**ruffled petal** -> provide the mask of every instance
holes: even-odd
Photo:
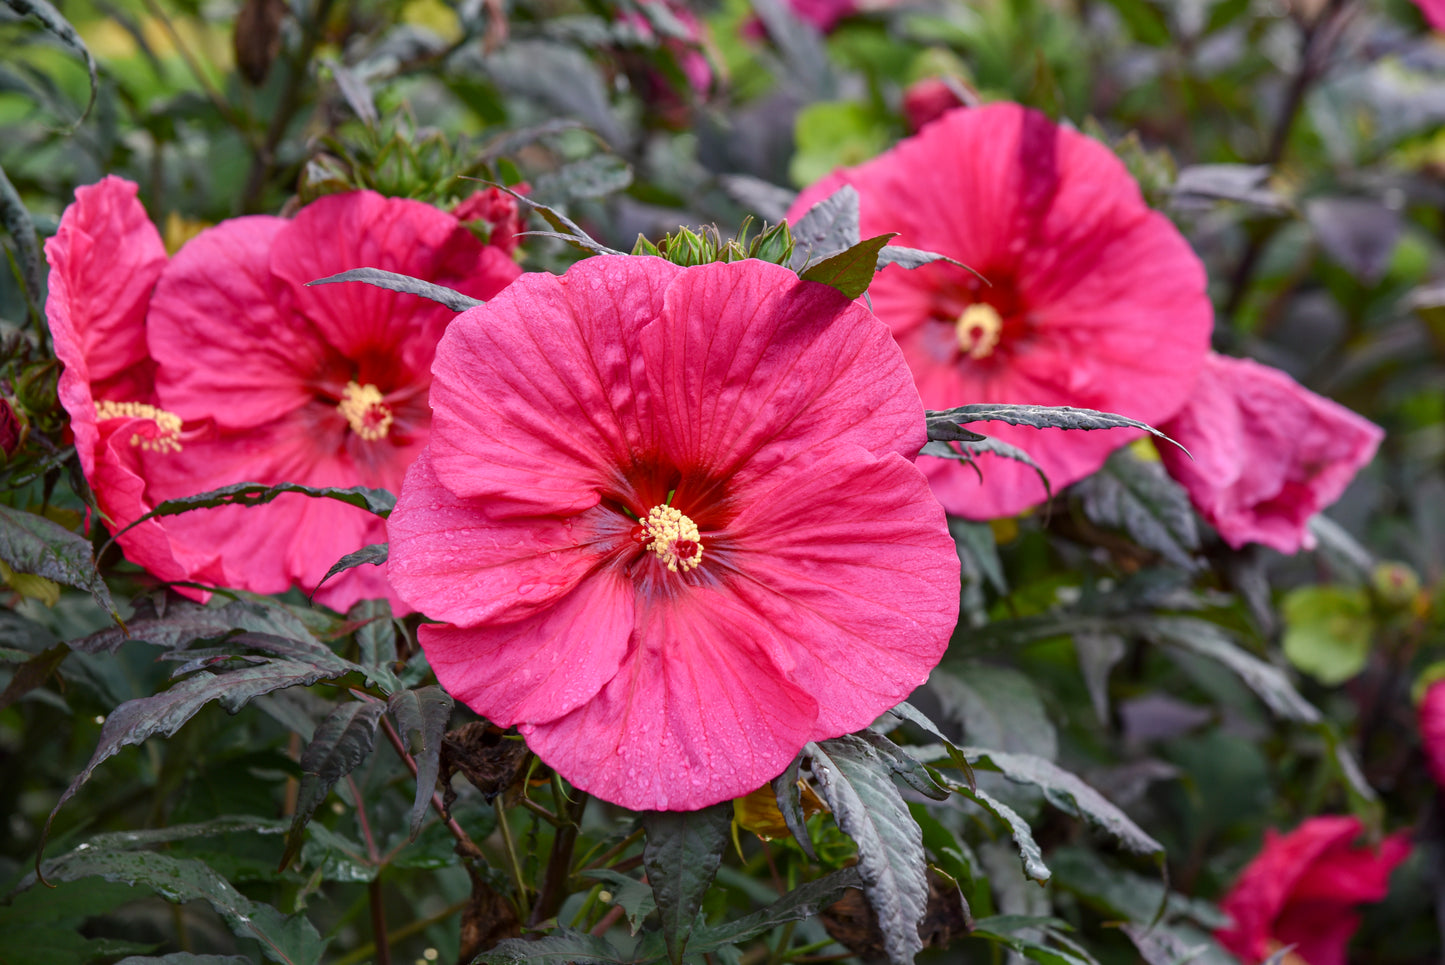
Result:
[[[575,513],[596,505],[604,493],[625,499],[631,488],[629,469],[656,449],[646,405],[642,361],[635,349],[638,331],[661,311],[663,289],[682,269],[656,258],[597,257],[573,265],[563,277],[528,273],[485,306],[463,313],[451,325],[437,350],[431,399],[434,415],[431,457],[439,480],[457,495],[492,499],[492,513]]]
[[[252,216],[227,221],[200,233],[182,248],[162,275],[152,301],[148,332],[150,351],[158,364],[157,391],[163,407],[189,421],[211,419],[223,427],[243,429],[266,425],[314,400],[316,384],[341,358],[306,320],[282,303],[270,269],[270,248],[289,222],[276,217]]]
[[[520,268],[499,250],[482,245],[455,217],[430,205],[409,199],[387,198],[368,190],[325,196],[303,208],[275,238],[269,256],[270,271],[287,286],[296,311],[305,316],[325,340],[350,360],[400,368],[389,380],[402,385],[427,376],[437,343],[456,313],[423,297],[389,291],[362,282],[306,287],[309,282],[355,268],[371,267],[428,280],[483,300],[491,298],[520,273]],[[376,382],[379,377],[362,372],[362,380]]]
[[[399,595],[427,616],[463,626],[522,619],[550,606],[573,590],[615,545],[626,540],[631,529],[624,517],[601,510],[590,510],[577,517],[528,517],[498,520],[488,517],[484,500],[459,498],[439,483],[427,452],[409,469],[398,503],[386,523],[390,545],[390,578]]]
[[[429,625],[422,627],[418,638],[439,681],[448,692],[500,726],[539,724],[556,719],[592,700],[617,672],[627,650],[634,623],[634,592],[625,575],[604,568],[583,580],[553,605],[518,621],[470,628]]]
[[[1197,509],[1232,547],[1255,541],[1289,554],[1311,545],[1307,520],[1339,498],[1359,470],[1372,459],[1384,432],[1351,410],[1302,388],[1284,373],[1248,360],[1211,355],[1188,404],[1161,429],[1190,451],[1188,456],[1169,447],[1161,448],[1161,457],[1170,474],[1185,487]]]
[[[715,551],[729,573],[724,579],[742,601],[773,624],[772,636],[791,659],[790,680],[817,700],[820,712],[810,739],[833,737],[864,727],[924,682],[943,654],[957,620],[959,605],[959,560],[941,508],[918,469],[895,453],[876,460],[851,447],[838,447],[816,455],[801,456],[740,495],[744,510],[728,528],[726,543]]]
[[[786,268],[757,261],[701,266],[678,278],[668,289],[664,314],[641,332],[641,350],[649,385],[656,400],[659,441],[685,475],[691,471],[713,479],[764,474],[798,450],[826,444],[852,444],[876,456],[890,451],[911,458],[926,441],[918,395],[900,351],[877,319],[828,286],[803,281]]]
[[[616,675],[598,695],[569,714],[547,723],[522,724],[521,729],[533,751],[575,785],[603,799],[633,810],[693,810],[748,793],[777,775],[811,736],[817,705],[812,696],[787,681],[772,655],[763,650],[777,631],[719,593],[683,593],[667,598],[639,599],[632,648]]]

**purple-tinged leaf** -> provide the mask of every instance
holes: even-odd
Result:
[[[435,790],[440,769],[440,751],[454,702],[439,686],[430,686],[412,690],[402,690],[392,694],[387,707],[401,736],[408,741],[417,766],[416,792],[410,816],[410,835],[413,840],[420,830],[426,809]]]
[[[646,832],[643,862],[654,896],[662,926],[662,933],[669,958],[674,965],[680,964],[705,895],[712,883],[728,841],[733,809],[729,801],[696,811],[643,813],[640,820]]]
[[[852,247],[860,242],[860,197],[856,189],[850,185],[845,185],[828,197],[814,205],[790,228],[795,244],[794,252],[790,267],[799,272],[812,262]]]
[[[316,729],[300,760],[303,775],[299,787],[294,815],[278,870],[285,870],[302,845],[302,831],[336,782],[359,766],[372,751],[377,725],[386,706],[379,701],[368,699],[344,703],[336,707]]]
[[[363,267],[345,271],[305,283],[308,287],[333,283],[360,282],[391,291],[419,296],[438,303],[456,312],[461,312],[485,302],[443,286],[408,275],[370,267]]]
[[[96,568],[90,541],[41,516],[0,505],[0,558],[15,572],[39,576],[89,592],[98,604],[119,623],[119,616],[106,585]]]

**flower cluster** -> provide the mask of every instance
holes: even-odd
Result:
[[[969,267],[938,262],[910,272],[894,265],[882,271],[868,292],[875,312],[890,326],[911,366],[925,405],[936,410],[976,402],[1065,405],[1119,413],[1161,427],[1193,455],[1168,451],[1164,463],[1225,540],[1235,546],[1255,541],[1289,553],[1309,544],[1306,520],[1335,499],[1374,452],[1383,433],[1356,414],[1309,392],[1275,369],[1209,353],[1212,314],[1202,264],[1170,221],[1149,209],[1124,165],[1102,144],[1014,104],[995,104],[983,108],[950,110],[875,160],[834,174],[805,191],[790,211],[796,217],[846,183],[859,191],[863,237],[897,231],[895,243],[942,253]],[[1044,486],[1026,464],[981,454],[982,479],[962,463],[925,457],[924,469],[944,506],[957,515],[984,520],[1016,514],[1044,500]],[[1030,453],[1057,489],[1095,472],[1111,452],[1139,433],[1125,429],[1071,434],[1041,443],[1037,429],[997,424],[985,431]]]
[[[258,216],[233,219],[202,232],[170,260],[131,183],[112,176],[79,191],[45,250],[51,266],[48,317],[62,371],[58,393],[70,416],[80,463],[110,526],[122,531],[163,501],[242,482],[396,488],[430,432],[427,399],[432,355],[452,313],[426,300],[361,285],[309,288],[306,283],[357,267],[382,268],[445,284],[482,299],[498,292],[520,272],[514,261],[498,248],[480,244],[454,217],[422,203],[358,192],[322,198],[288,219]],[[289,494],[262,508],[223,507],[147,521],[119,535],[126,556],[160,578],[276,592],[297,585],[311,590],[339,557],[385,538],[378,518],[342,503]],[[370,567],[348,572],[322,589],[317,598],[341,609],[358,599],[390,595],[384,575]]]

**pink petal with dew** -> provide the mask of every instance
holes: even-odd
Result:
[[[428,299],[353,281],[306,288],[307,283],[355,268],[370,267],[417,277],[483,300],[492,297],[521,272],[517,265],[498,250],[482,245],[455,217],[427,204],[407,199],[387,198],[369,190],[326,196],[304,207],[275,239],[269,257],[271,272],[286,284],[297,308],[328,343],[354,362],[378,355],[402,367],[411,379],[426,378],[438,340],[456,313]]]
[[[1301,387],[1284,373],[1248,360],[1211,354],[1189,403],[1161,429],[1190,451],[1192,458],[1165,446],[1160,452],[1166,468],[1187,490],[1197,509],[1232,547],[1255,541],[1289,554],[1313,544],[1307,530],[1308,519],[1338,499],[1360,468],[1369,462],[1383,436],[1382,430],[1350,410]]]
[[[294,584],[310,591],[342,556],[386,539],[384,521],[366,510],[330,499],[288,493],[260,507],[228,506],[195,510],[167,519],[167,528],[179,544],[213,547],[225,562],[226,585],[261,593],[280,593]],[[247,481],[271,485],[284,481],[319,487],[350,487],[359,484],[350,468],[332,454],[337,450],[322,441],[317,419],[293,418],[245,432],[226,432],[211,425],[185,441],[179,453],[152,454],[147,461],[148,494],[158,502]],[[351,569],[327,582],[316,599],[343,610],[358,599],[392,596],[382,570],[369,565]]]
[[[227,221],[200,233],[183,247],[162,275],[152,301],[148,335],[151,353],[158,363],[157,390],[163,407],[188,421],[210,419],[227,428],[252,428],[277,420],[314,400],[313,381],[340,359],[306,320],[284,305],[269,267],[271,245],[290,222],[275,217],[251,216]]]
[[[818,705],[808,693],[788,682],[778,662],[776,630],[721,593],[692,592],[640,598],[631,649],[617,674],[596,697],[569,714],[552,722],[521,725],[529,745],[544,761],[577,786],[605,800],[633,810],[692,810],[748,793],[777,775],[810,738]]]
[[[95,399],[146,403],[153,402],[152,365],[146,350],[145,318],[152,291],[168,259],[159,234],[136,199],[137,185],[109,175],[96,184],[76,189],[76,202],[66,208],[55,236],[44,247],[51,268],[46,313],[57,356],[64,366],[58,385],[59,399],[71,417],[78,455],[88,480],[94,476],[99,438],[94,408]]]
[[[638,330],[661,311],[663,288],[683,270],[658,258],[597,257],[575,264],[561,277],[537,273],[524,275],[490,303],[463,313],[451,325],[437,350],[431,399],[433,410],[432,462],[440,482],[459,496],[492,498],[492,515],[545,513],[572,514],[596,505],[604,492],[626,498],[632,491],[628,473],[640,455],[656,450],[651,416],[644,412],[646,376],[635,348]]]
[[[420,629],[419,640],[439,681],[449,693],[500,726],[539,724],[557,719],[592,700],[617,672],[623,660],[634,625],[634,590],[626,574],[604,568],[583,580],[552,606],[518,621],[467,628],[428,624]]]
[[[390,548],[389,574],[398,595],[432,618],[465,626],[530,617],[572,591],[601,561],[602,555],[628,540],[631,526],[623,516],[601,510],[589,510],[573,518],[540,517],[494,520],[486,514],[486,501],[457,497],[438,482],[428,453],[422,454],[408,472],[397,505],[386,523]]]
[[[641,331],[641,355],[656,407],[661,446],[683,470],[696,469],[710,479],[725,479],[738,472],[751,476],[762,474],[800,449],[829,443],[851,443],[874,455],[893,452],[912,459],[925,441],[920,402],[903,357],[882,324],[829,286],[799,280],[790,270],[756,260],[730,264],[712,264],[689,270],[668,288],[663,315]]]
[[[1426,690],[1419,707],[1419,727],[1427,765],[1432,776],[1441,787],[1445,787],[1445,679],[1431,684]]]
[[[874,460],[853,446],[837,446],[820,453],[807,452],[738,493],[742,511],[728,528],[723,562],[735,571],[727,581],[740,600],[773,625],[773,637],[791,658],[790,680],[816,699],[820,708],[810,739],[834,737],[866,726],[924,682],[946,649],[959,609],[959,559],[942,510],[919,470],[894,452]]]

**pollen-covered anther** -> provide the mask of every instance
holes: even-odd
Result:
[[[956,336],[960,351],[975,359],[982,359],[991,355],[998,344],[1004,320],[994,307],[986,303],[976,303],[968,306],[956,321]]]
[[[669,571],[674,572],[693,570],[700,564],[703,551],[698,528],[690,518],[674,507],[665,504],[653,507],[641,525],[645,536],[649,538],[644,548],[653,552],[663,561]]]
[[[120,418],[149,420],[154,428],[139,429],[130,436],[129,443],[147,451],[162,452],[176,452],[181,450],[180,436],[182,429],[182,420],[178,415],[148,404],[127,401],[95,400],[94,405],[98,421]]]
[[[375,384],[362,385],[352,380],[347,385],[337,408],[347,420],[351,430],[366,441],[375,441],[385,438],[394,419],[393,413],[383,402],[383,395]]]

